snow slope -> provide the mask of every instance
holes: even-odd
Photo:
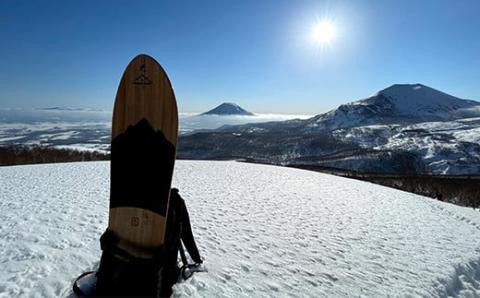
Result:
[[[377,93],[382,94],[391,100],[394,104],[396,109],[400,115],[412,116],[422,118],[422,117],[435,116],[447,120],[451,120],[468,117],[469,112],[473,112],[472,108],[480,108],[480,103],[475,101],[467,100],[458,98],[435,89],[421,84],[395,84]]]
[[[390,296],[479,297],[480,291],[480,212],[364,182],[296,169],[231,162],[193,161],[177,161],[173,184],[179,188],[189,207],[194,232],[208,273],[197,273],[192,279],[175,286],[174,296],[213,297],[333,297],[344,296],[381,297]],[[79,273],[96,267],[101,253],[98,240],[107,225],[109,186],[109,162],[92,162],[64,164],[0,167],[0,297],[25,296],[50,297],[71,295],[71,282]]]
[[[417,123],[409,125],[400,125],[396,124],[386,125],[374,125],[360,126],[347,129],[339,129],[332,132],[338,140],[345,140],[357,144],[363,148],[370,148],[379,152],[398,151],[413,153],[422,160],[424,167],[423,172],[439,175],[478,175],[480,171],[480,118],[467,118],[454,121]],[[350,167],[362,168],[358,164],[363,161],[360,159],[353,162]]]

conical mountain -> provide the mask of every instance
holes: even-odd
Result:
[[[242,108],[238,105],[234,103],[228,102],[224,102],[218,106],[202,114],[203,115],[251,115],[249,116],[254,115],[254,114]]]

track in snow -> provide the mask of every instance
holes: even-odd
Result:
[[[174,296],[254,296],[258,297],[285,296],[293,297],[348,296],[383,297],[387,295],[400,296],[480,296],[480,213],[475,211],[369,183],[296,169],[231,162],[193,161],[179,161],[176,165],[174,182],[187,202],[195,236],[209,273],[196,273],[193,278],[176,286]],[[109,188],[109,162],[63,164],[22,166],[0,168],[0,265],[0,296],[71,296],[71,282],[79,273],[96,267],[100,257],[99,238],[107,225]]]

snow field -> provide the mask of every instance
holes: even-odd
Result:
[[[369,183],[296,169],[231,162],[199,161],[177,161],[173,186],[178,187],[189,208],[194,234],[208,272],[195,274],[193,278],[174,286],[174,297],[327,297],[338,296],[383,297],[387,296],[460,297],[480,297],[480,212]],[[108,223],[109,162],[80,163],[0,167],[0,297],[24,296],[39,297],[70,296],[72,280],[82,272],[97,267],[100,256],[99,238]]]

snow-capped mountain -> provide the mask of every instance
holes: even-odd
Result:
[[[346,128],[356,126],[376,124],[406,124],[435,121],[450,121],[470,117],[480,117],[480,102],[458,98],[421,84],[397,84],[380,91],[371,97],[342,105],[338,108],[327,113],[319,115],[310,119],[309,124],[314,127],[333,129]]]
[[[289,168],[231,162],[199,161],[178,161],[175,166],[173,185],[179,188],[189,210],[193,232],[207,272],[195,273],[192,278],[175,285],[173,297],[467,297],[478,297],[480,293],[480,219],[478,211],[361,181]],[[101,255],[99,239],[108,224],[110,162],[85,162],[44,165],[1,167],[0,211],[0,297],[73,297],[72,282],[80,273],[97,268]]]
[[[308,119],[224,127],[215,131],[182,136],[180,143],[179,157],[204,159],[213,158],[243,158],[255,161],[285,164],[308,164],[374,173],[476,175],[480,174],[480,102],[460,99],[420,84],[411,85],[393,85],[368,98],[345,104],[334,110]]]
[[[229,102],[225,102],[214,108],[202,114],[205,115],[254,115],[254,114],[242,108],[238,105],[234,103]]]

